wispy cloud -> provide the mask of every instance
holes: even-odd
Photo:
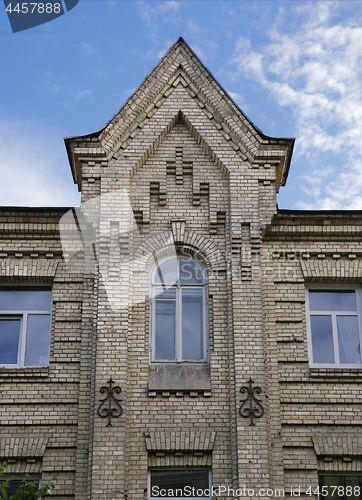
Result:
[[[158,3],[154,8],[148,3],[143,1],[139,2],[141,9],[141,18],[149,24],[153,23],[155,18],[167,14],[171,12],[174,13],[178,11],[182,5],[182,1],[170,0],[164,2]]]
[[[239,102],[239,103],[243,101],[243,100],[242,96],[239,93],[235,92],[230,92],[232,91],[228,92],[231,98],[237,103]]]
[[[87,42],[83,42],[80,44],[81,50],[82,48],[83,53],[90,57],[95,56],[93,55],[97,54],[97,49],[93,47],[88,43]]]
[[[190,19],[187,24],[187,32],[193,35],[198,35],[202,33],[202,30],[194,19]]]
[[[212,40],[208,39],[204,37],[198,37],[197,43],[192,43],[192,48],[201,60],[206,63],[213,58],[218,50],[218,44]]]
[[[89,89],[78,92],[79,93],[75,96],[75,100],[78,101],[84,97],[87,97],[92,98],[94,91],[94,89]]]
[[[70,171],[67,168],[67,159],[64,146],[59,131],[52,131],[47,127],[43,127],[36,123],[22,120],[0,120],[0,149],[2,153],[0,161],[0,173],[1,177],[0,192],[0,205],[39,206],[76,206],[79,202],[79,195],[76,187],[73,183]]]
[[[362,208],[361,196],[362,176],[362,94],[362,29],[353,19],[336,22],[335,17],[344,6],[338,2],[306,2],[298,5],[293,14],[301,18],[294,31],[288,30],[277,24],[268,35],[269,41],[262,47],[255,48],[249,39],[241,38],[237,40],[230,64],[237,68],[236,77],[246,74],[270,91],[271,96],[282,106],[289,107],[295,117],[297,142],[296,155],[305,157],[313,164],[318,164],[318,159],[322,153],[339,155],[339,160],[344,162],[336,169],[327,169],[323,174],[326,183],[309,192],[311,202],[300,204],[300,208]],[[321,175],[319,168],[314,175],[315,184],[315,174]]]
[[[188,4],[183,0],[168,0],[163,2],[147,1],[142,0],[137,3],[141,18],[145,22],[147,37],[150,39],[156,44],[160,34],[160,24],[172,24],[179,27],[184,21],[178,13],[182,8]]]

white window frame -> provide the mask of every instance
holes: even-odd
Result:
[[[196,470],[200,470],[200,468],[194,467],[189,467],[185,468],[179,467],[163,469],[153,469],[149,470],[148,475],[147,499],[148,500],[155,500],[161,498],[166,498],[161,496],[151,496],[151,476],[152,472],[157,471],[164,470],[165,472],[185,470],[190,470],[194,471]],[[194,496],[195,497],[190,496],[178,497],[165,497],[168,498],[172,498],[175,500],[212,500],[212,475],[210,469],[201,469],[204,470],[208,470],[208,474],[209,486],[210,495],[206,497]]]
[[[10,292],[12,287],[15,291],[19,288],[27,288],[31,291],[50,291],[51,295],[51,301],[50,310],[4,310],[0,309],[0,320],[5,319],[20,319],[20,326],[17,362],[16,364],[0,364],[0,367],[5,368],[22,368],[26,367],[25,362],[26,342],[28,315],[48,315],[50,319],[49,342],[49,349],[50,347],[50,336],[52,317],[52,288],[50,285],[34,284],[19,284],[15,285],[3,283],[0,287],[0,291],[2,291],[6,288]],[[49,366],[49,353],[48,355],[48,360],[46,365],[38,365],[32,367],[45,367]]]
[[[203,283],[192,284],[178,283],[155,283],[154,277],[157,271],[157,267],[163,262],[174,257],[166,257],[159,260],[157,264],[152,267],[150,274],[150,363],[155,364],[175,363],[192,364],[207,364],[209,359],[208,326],[208,281],[206,277]],[[203,339],[203,349],[204,357],[201,359],[182,359],[182,289],[201,289],[202,291]],[[176,344],[175,348],[176,354],[175,359],[155,359],[155,339],[156,317],[156,295],[153,290],[156,288],[162,288],[163,286],[167,289],[176,289],[176,324],[175,328]],[[194,261],[201,266],[204,272],[204,276],[207,276],[207,272],[204,266],[195,258],[186,254],[177,254],[177,263],[180,257],[187,257]]]
[[[306,300],[305,304],[306,310],[308,348],[309,362],[311,367],[316,368],[357,368],[362,369],[362,360],[360,364],[344,364],[339,362],[339,347],[336,317],[341,315],[352,316],[357,316],[360,344],[362,349],[362,292],[360,286],[351,284],[327,284],[319,283],[317,284],[308,284],[306,287]],[[314,363],[313,360],[312,339],[311,324],[310,317],[314,315],[323,316],[323,315],[332,317],[333,346],[334,349],[335,363]],[[356,311],[310,311],[309,300],[309,290],[318,290],[322,292],[335,291],[342,291],[354,290],[356,297]]]

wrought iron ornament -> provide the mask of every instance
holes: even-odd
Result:
[[[241,387],[240,392],[243,394],[247,394],[247,397],[243,400],[240,401],[242,404],[239,411],[241,416],[245,418],[251,418],[250,426],[255,424],[253,420],[255,418],[260,418],[264,413],[264,409],[261,404],[261,400],[255,396],[261,393],[261,387],[252,387],[253,381],[250,376],[250,378],[248,382],[249,386],[245,386]]]
[[[99,406],[97,411],[98,415],[102,418],[108,418],[108,422],[107,427],[112,425],[111,421],[111,417],[116,418],[122,415],[123,411],[119,401],[115,396],[115,394],[120,394],[122,389],[118,386],[113,386],[114,383],[111,377],[107,383],[109,385],[100,387],[100,392],[102,395],[106,394],[106,397],[104,399],[100,399],[101,404]]]

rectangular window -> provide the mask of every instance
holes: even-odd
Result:
[[[212,498],[211,473],[208,469],[163,469],[161,470],[154,470],[150,472],[149,477],[148,499],[153,500],[157,498],[171,498],[181,500],[188,499],[209,500]]]
[[[8,498],[16,494],[17,490],[22,489],[24,479],[28,482],[33,482],[38,485],[38,488],[40,488],[40,480],[41,479],[30,476],[27,477],[23,479],[18,478],[10,480],[8,479],[9,483],[9,487],[6,489]],[[3,479],[0,483],[1,485],[4,481]]]
[[[323,475],[319,476],[319,500],[362,500],[361,490],[362,486],[362,476],[356,475],[342,475],[335,473],[332,475]]]
[[[48,366],[49,360],[49,352],[51,317],[52,295],[50,286],[9,286],[0,286],[0,367],[13,367]]]
[[[151,362],[184,363],[206,363],[208,359],[207,314],[207,273],[201,264],[189,256],[169,257],[158,263],[151,273]]]
[[[156,297],[155,302],[155,314],[156,318],[155,325],[155,359],[174,359],[176,356],[176,289],[171,288],[164,291],[160,291]]]
[[[361,290],[357,287],[350,286],[336,287],[318,287],[310,285],[308,289],[306,302],[309,354],[311,365],[317,367],[348,367],[353,368],[362,366],[361,353],[361,321],[360,298]]]

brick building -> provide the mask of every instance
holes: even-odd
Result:
[[[95,133],[65,140],[73,176],[82,194],[81,208],[0,208],[0,386],[5,392],[0,398],[0,459],[8,460],[8,472],[48,481],[54,474],[57,478],[54,495],[58,500],[115,499],[141,500],[162,497],[164,489],[182,490],[185,498],[210,498],[197,492],[213,486],[219,498],[291,496],[314,498],[318,483],[330,499],[335,485],[340,498],[360,498],[359,487],[362,480],[361,381],[361,212],[307,212],[276,209],[276,194],[286,181],[295,140],[267,137],[244,115],[180,37],[110,122]]]

